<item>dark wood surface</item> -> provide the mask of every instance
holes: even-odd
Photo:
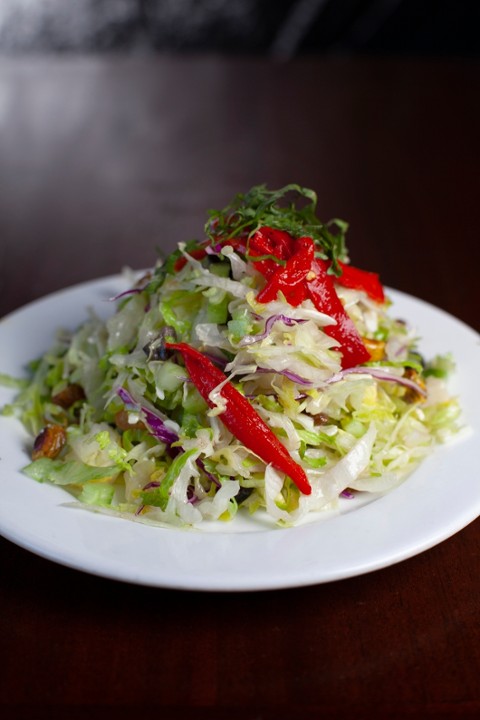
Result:
[[[179,241],[201,236],[207,208],[224,206],[234,194],[262,181],[274,187],[294,181],[317,190],[322,218],[341,217],[350,222],[349,247],[354,264],[379,271],[385,284],[434,303],[478,330],[479,245],[478,206],[480,145],[479,64],[474,62],[346,59],[305,59],[286,64],[254,59],[195,58],[68,58],[0,60],[0,316],[57,289],[119,271],[125,265],[137,268],[153,265],[158,247],[167,252]],[[445,542],[403,563],[357,578],[305,588],[247,594],[210,594],[138,587],[83,574],[35,556],[5,540],[0,540],[0,700],[11,705],[12,717],[53,717],[70,704],[70,717],[83,717],[82,708],[98,705],[108,714],[126,704],[141,718],[155,704],[160,717],[176,717],[182,706],[191,708],[191,716],[258,718],[280,717],[475,717],[480,710],[480,632],[479,573],[480,527],[478,520]]]

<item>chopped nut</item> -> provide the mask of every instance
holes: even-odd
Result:
[[[125,410],[119,410],[115,415],[115,423],[118,428],[123,431],[131,429],[145,429],[145,425],[142,421],[138,421],[135,423],[129,423],[129,413]]]
[[[52,458],[57,457],[66,442],[66,430],[60,425],[52,424],[44,427],[35,439],[32,454],[32,460],[36,460],[43,457]]]
[[[330,418],[326,415],[322,413],[313,416],[313,421],[315,426],[317,426],[326,425],[330,423]]]
[[[371,357],[369,358],[373,361],[378,361],[384,359],[385,353],[385,342],[382,340],[377,340],[369,338],[363,337],[362,339],[365,346]]]
[[[77,401],[85,399],[85,394],[83,388],[77,384],[69,384],[62,390],[52,396],[52,402],[57,405],[65,409],[69,408]]]
[[[415,369],[411,368],[406,368],[404,375],[404,377],[415,382],[416,386],[417,384],[421,390],[426,390],[426,385],[423,379],[420,375]],[[414,402],[425,399],[421,393],[412,388],[408,388],[405,393],[404,398],[407,402]]]

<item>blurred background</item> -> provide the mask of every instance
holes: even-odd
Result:
[[[477,57],[479,53],[480,2],[476,0],[0,0],[0,52],[10,54],[30,52],[101,52],[144,53],[167,52],[185,53],[212,52],[232,54],[260,54],[287,58],[306,53],[356,53]]]
[[[277,188],[292,181],[317,190],[321,218],[342,217],[351,223],[350,245],[358,265],[381,269],[385,282],[438,303],[450,288],[448,279],[427,294],[422,270],[442,261],[435,248],[457,234],[462,223],[464,250],[470,257],[478,253],[478,104],[480,0],[0,0],[0,315],[53,289],[116,272],[122,265],[150,266],[157,247],[163,254],[202,232],[208,207],[224,207],[234,194],[262,182]],[[415,245],[416,273],[399,263],[390,248],[407,244]],[[451,298],[450,311],[458,313],[471,306],[457,293]],[[468,295],[468,281],[461,292]]]

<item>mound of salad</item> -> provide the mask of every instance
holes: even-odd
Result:
[[[209,212],[202,240],[184,243],[115,298],[115,310],[105,322],[93,312],[75,332],[59,331],[54,347],[30,365],[30,376],[6,412],[17,414],[33,437],[32,461],[22,470],[29,478],[62,486],[75,497],[75,505],[144,522],[172,526],[196,526],[203,521],[231,520],[238,512],[256,514],[283,526],[297,523],[309,513],[335,508],[340,498],[387,491],[401,483],[434,447],[458,432],[460,412],[458,400],[450,395],[445,380],[454,367],[450,355],[427,360],[418,352],[416,332],[404,320],[390,317],[391,304],[377,274],[350,265],[345,242],[347,223],[336,219],[324,224],[317,217],[315,192],[292,184],[274,192],[261,185],[235,197],[224,210]]]

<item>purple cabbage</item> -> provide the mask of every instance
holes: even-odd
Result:
[[[205,247],[206,254],[211,255],[215,255],[215,256],[220,254],[222,249],[222,244],[218,243],[215,245],[209,245]]]
[[[131,394],[125,388],[121,387],[117,389],[117,394],[126,406],[137,412],[141,410],[144,415],[147,424],[152,435],[159,440],[167,445],[169,453],[174,456],[185,451],[180,447],[171,448],[172,443],[179,441],[179,436],[167,427],[161,417],[160,417],[152,411],[136,402]],[[221,484],[217,478],[207,470],[203,461],[199,457],[196,461],[197,466],[216,487],[220,488]],[[159,482],[155,481],[147,484],[143,489],[144,490],[160,486]]]
[[[160,482],[156,481],[150,481],[152,482],[148,482],[143,488],[143,492],[144,491],[154,488],[160,487]]]
[[[152,435],[160,441],[170,445],[179,439],[178,435],[166,426],[162,418],[152,411],[136,402],[131,394],[125,388],[121,387],[116,390],[118,395],[125,405],[135,411],[141,411]]]
[[[347,368],[330,377],[326,382],[328,384],[337,382],[343,379],[347,374],[367,374],[381,381],[393,382],[410,388],[414,390],[425,398],[427,394],[424,388],[414,381],[404,377],[393,375],[379,368],[373,367],[366,367],[356,366],[358,367]]]
[[[258,342],[268,337],[276,321],[280,321],[288,326],[292,326],[297,323],[302,323],[306,320],[292,318],[282,314],[276,314],[267,318],[263,332],[256,335],[247,336],[240,341],[239,346],[241,347]]]
[[[282,375],[286,377],[293,382],[297,383],[297,384],[311,387],[314,385],[311,381],[304,378],[291,371],[287,370],[282,370],[280,371],[272,369],[264,368],[257,368],[256,373],[272,373]]]
[[[221,484],[217,478],[211,473],[207,470],[203,461],[199,458],[196,461],[197,466],[199,467],[206,476],[217,488],[221,488]]]
[[[116,295],[108,299],[112,302],[116,301],[124,297],[132,295],[141,293],[144,288],[131,288]]]

